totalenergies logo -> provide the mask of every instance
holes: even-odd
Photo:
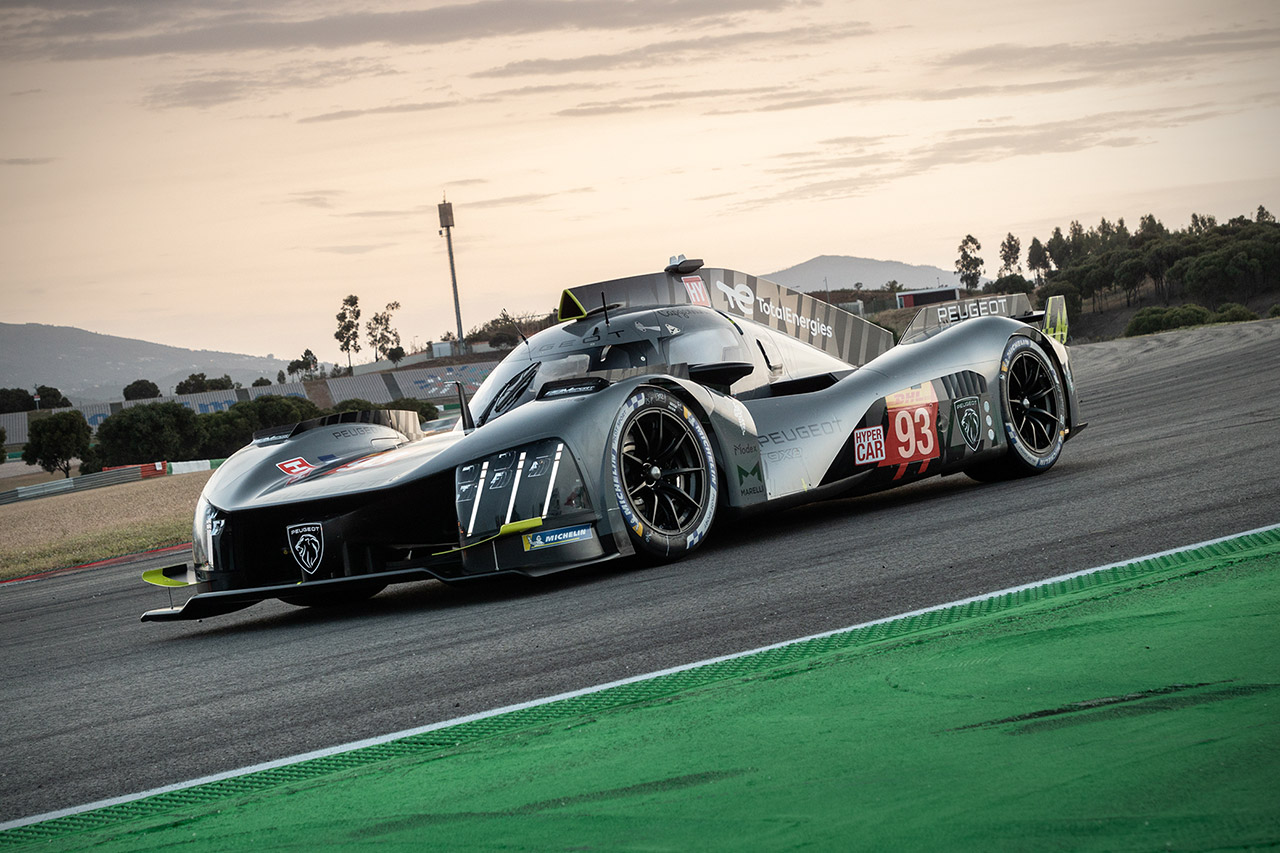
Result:
[[[717,288],[725,295],[731,305],[735,306],[739,312],[748,317],[753,316],[753,306],[755,299],[754,292],[745,284],[741,284],[731,287],[718,279],[715,283]]]

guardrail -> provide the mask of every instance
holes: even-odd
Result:
[[[0,505],[38,498],[50,495],[76,491],[81,491],[141,480],[141,465],[124,468],[23,487],[0,493]]]
[[[160,462],[110,468],[99,473],[90,474],[23,487],[0,493],[0,505],[74,491],[81,491],[162,476],[216,470],[226,459],[171,462]]]

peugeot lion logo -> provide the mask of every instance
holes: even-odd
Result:
[[[981,443],[981,433],[980,418],[978,413],[979,397],[968,397],[954,401],[954,410],[959,423],[960,432],[967,446],[973,451],[977,451]]]
[[[305,523],[287,526],[287,536],[290,550],[296,562],[308,574],[314,573],[323,558],[324,546],[322,525],[318,523]]]

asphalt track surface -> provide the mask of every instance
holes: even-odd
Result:
[[[165,593],[140,582],[139,571],[164,560],[90,569],[0,586],[0,821],[52,811],[845,626],[1280,522],[1277,379],[1280,375],[1280,319],[1075,347],[1075,376],[1090,427],[1067,446],[1059,464],[1045,476],[1012,483],[979,484],[959,475],[875,496],[843,500],[721,525],[694,558],[665,567],[608,566],[539,581],[458,588],[431,583],[393,587],[355,610],[336,613],[269,603],[194,624],[141,624],[137,615],[165,602]]]

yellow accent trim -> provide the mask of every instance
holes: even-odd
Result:
[[[469,544],[438,552],[434,552],[431,556],[439,556],[457,552],[507,536],[519,533],[536,528],[541,527],[544,521],[541,517],[514,521],[502,525],[497,533],[492,536]]]
[[[575,295],[570,291],[566,289],[563,293],[558,310],[558,320],[562,321],[575,319],[579,319],[586,316],[587,311]],[[576,307],[577,313],[566,314],[565,308],[567,302],[571,302],[573,307]]]
[[[540,527],[543,523],[543,519],[539,517],[534,518],[505,523],[500,529],[497,535],[502,536],[513,534]]]
[[[184,587],[190,585],[186,580],[177,579],[164,574],[164,569],[157,568],[145,571],[142,575],[143,580],[154,585],[166,587]]]
[[[1068,328],[1068,319],[1065,300],[1065,296],[1057,295],[1050,297],[1046,305],[1043,326],[1044,333],[1064,344],[1066,343]]]

